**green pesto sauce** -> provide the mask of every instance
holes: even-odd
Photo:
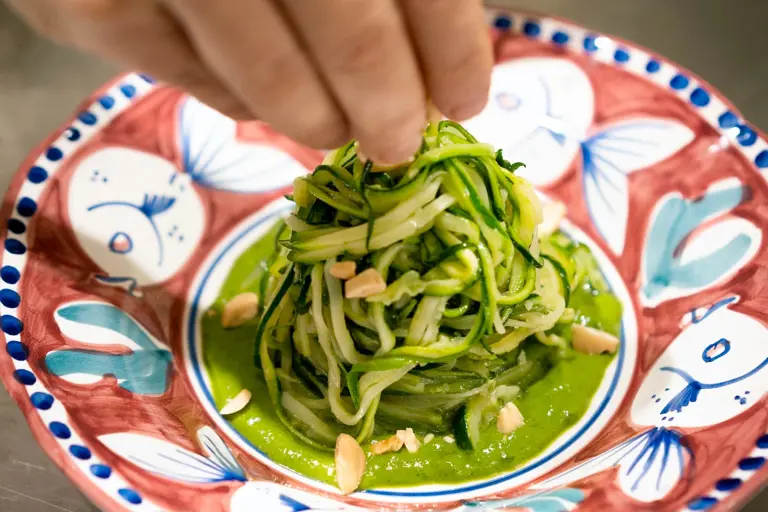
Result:
[[[514,400],[525,418],[525,424],[508,436],[499,435],[494,424],[483,430],[480,444],[474,452],[463,451],[440,436],[413,454],[403,449],[399,452],[369,457],[361,488],[453,483],[488,477],[517,468],[543,451],[563,432],[582,417],[601,381],[612,356],[588,356],[570,351],[543,378],[532,385]],[[295,439],[282,425],[273,410],[260,370],[255,367],[253,361],[255,322],[230,330],[221,328],[219,316],[205,315],[202,329],[204,362],[210,378],[214,400],[219,408],[244,388],[251,390],[254,397],[246,408],[228,419],[236,430],[272,460],[307,476],[334,485],[333,452],[324,452],[308,446]],[[265,260],[273,249],[273,236],[267,235],[240,256],[221,289],[217,304],[243,291],[257,291],[258,281],[254,263]]]

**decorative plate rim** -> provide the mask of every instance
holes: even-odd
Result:
[[[768,138],[762,130],[746,121],[740,111],[717,89],[694,73],[642,46],[614,36],[591,30],[561,17],[544,15],[488,4],[486,14],[490,25],[498,30],[519,32],[533,39],[549,41],[580,54],[592,56],[595,60],[646,78],[663,87],[669,87],[669,80],[659,78],[682,74],[689,79],[687,85],[675,91],[678,97],[691,104],[694,111],[741,153],[765,180],[768,169]],[[100,462],[96,456],[81,443],[75,425],[58,422],[50,418],[68,418],[67,411],[38,380],[29,385],[2,376],[3,383],[24,416],[36,440],[68,478],[98,507],[111,510],[163,510],[129,486],[119,474]],[[151,78],[135,73],[123,73],[97,89],[79,105],[73,116],[30,152],[20,165],[9,185],[0,215],[5,223],[10,219],[25,220],[14,213],[25,187],[40,195],[47,190],[47,179],[65,158],[59,146],[70,150],[81,145],[119,112],[123,111],[152,86]],[[768,464],[750,471],[735,467],[731,474],[743,483],[734,490],[720,490],[715,486],[705,494],[690,501],[689,506],[695,502],[732,506],[743,503],[768,483]],[[3,268],[16,261],[16,279],[7,279],[0,273],[6,287],[14,291],[25,262],[26,235],[4,230],[0,237],[5,248],[2,257]],[[31,374],[19,333],[2,321],[3,336],[12,370],[25,369]],[[768,434],[758,440],[750,455],[768,456]],[[15,308],[0,304],[1,319],[19,323]],[[72,446],[84,446],[89,455],[86,461],[69,452]],[[121,102],[115,109],[98,102],[106,94]],[[84,134],[76,144],[66,137],[72,127]],[[83,115],[95,109],[103,115],[97,119]],[[22,254],[15,254],[8,246],[21,244]],[[565,40],[553,37],[558,33],[566,33]],[[646,69],[636,68],[642,59]],[[40,393],[36,401],[33,393]]]

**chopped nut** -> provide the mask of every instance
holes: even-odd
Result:
[[[559,229],[560,224],[566,214],[566,207],[564,203],[557,201],[544,203],[542,206],[542,222],[539,226],[538,232],[540,236],[548,236],[555,232]]]
[[[335,458],[336,480],[339,488],[344,495],[349,494],[357,489],[360,483],[366,467],[366,458],[363,450],[354,438],[346,434],[340,434],[337,438],[335,450]]]
[[[509,434],[524,424],[524,419],[521,413],[514,403],[508,401],[500,411],[497,418],[497,428],[500,433],[505,434]]]
[[[353,278],[356,273],[356,263],[353,261],[341,261],[333,264],[330,269],[330,274],[335,277],[339,279],[347,280]]]
[[[614,353],[619,345],[619,340],[614,336],[599,330],[590,327],[579,325],[573,325],[572,331],[573,335],[573,346],[576,351],[591,355],[598,354],[605,352]]]
[[[259,298],[255,293],[250,292],[246,292],[237,295],[228,301],[223,309],[221,317],[221,325],[226,328],[235,327],[239,326],[252,319],[258,314]]]
[[[386,439],[379,441],[375,444],[372,443],[371,452],[377,455],[389,452],[397,452],[403,447],[403,441],[398,435],[394,435]]]
[[[363,298],[383,292],[386,288],[386,283],[380,274],[374,268],[370,268],[350,279],[345,282],[345,297],[349,299],[354,298]]]
[[[243,389],[233,398],[220,410],[220,414],[225,415],[230,415],[240,411],[246,407],[250,401],[252,396],[251,392],[247,389]]]
[[[446,443],[451,444],[452,444],[456,441],[455,440],[452,436],[444,436],[443,439]]]
[[[430,433],[428,433],[424,438],[424,444],[429,444],[434,438],[435,437],[434,434]]]
[[[411,453],[415,453],[419,449],[421,444],[411,428],[407,428],[406,430],[398,430],[396,434],[398,438],[400,438],[408,451]]]

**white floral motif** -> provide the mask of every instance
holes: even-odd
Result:
[[[675,487],[689,467],[692,453],[687,446],[683,434],[675,427],[700,428],[728,421],[758,403],[768,390],[768,373],[762,370],[768,365],[768,329],[755,320],[728,307],[737,302],[738,297],[727,297],[707,307],[694,309],[683,318],[685,329],[669,346],[649,371],[635,396],[631,409],[631,419],[635,424],[650,428],[611,449],[535,486],[544,490],[569,484],[612,467],[618,467],[619,484],[624,493],[639,501],[649,502],[663,498]]]
[[[172,162],[161,157],[126,147],[110,146],[99,149],[81,161],[73,173],[68,189],[68,210],[71,223],[79,244],[105,275],[96,276],[103,284],[124,285],[131,293],[138,287],[165,281],[181,269],[195,250],[204,233],[206,221],[205,209],[194,185],[231,192],[262,193],[288,185],[297,176],[307,172],[303,165],[286,153],[268,145],[238,141],[236,123],[192,98],[187,98],[180,109],[178,135],[184,168],[178,170]]]
[[[526,166],[520,173],[538,186],[550,184],[558,180],[578,157],[581,162],[584,195],[593,222],[613,252],[621,253],[624,247],[629,204],[628,175],[662,161],[686,146],[694,137],[693,131],[675,120],[643,116],[625,119],[603,126],[595,133],[590,133],[594,112],[594,93],[589,79],[579,66],[566,59],[554,58],[525,58],[498,65],[494,70],[489,104],[481,114],[466,123],[479,140],[490,142],[503,150],[508,160],[525,162]]]
[[[249,481],[245,472],[227,446],[212,428],[206,426],[198,429],[197,438],[206,456],[184,449],[172,443],[149,435],[126,432],[103,435],[99,439],[109,450],[150,473],[172,480],[196,484],[214,484],[220,482],[243,482],[235,490],[230,499],[229,508],[230,512],[251,512],[256,504],[260,510],[278,511],[331,510],[349,510],[344,504],[305,492],[269,482]]]

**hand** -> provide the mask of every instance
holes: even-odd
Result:
[[[407,159],[418,149],[425,120],[425,99],[429,96],[438,109],[449,117],[461,121],[479,112],[486,102],[493,56],[481,1],[470,0],[8,0],[11,4],[38,32],[54,40],[140,70],[183,89],[224,113],[239,119],[261,119],[296,140],[317,148],[337,147],[351,137],[358,139],[363,152],[376,162],[392,163]]]

